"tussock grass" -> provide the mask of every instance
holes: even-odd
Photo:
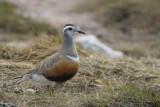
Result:
[[[35,63],[40,61],[45,58],[51,55],[52,54],[54,54],[58,49],[59,47],[60,49],[60,45],[62,42],[62,38],[58,37],[54,38],[56,37],[49,37],[45,36],[45,37],[35,39],[36,43],[34,41],[33,45],[32,43],[30,47],[24,49],[23,51],[23,55],[14,59],[15,60],[23,61],[24,60],[31,61],[32,63],[35,62]]]
[[[95,107],[112,106],[116,107],[121,106],[160,106],[160,86],[159,88],[160,80],[160,60],[155,59],[151,58],[141,58],[138,60],[134,58],[130,57],[117,58],[113,58],[102,55],[98,53],[87,52],[77,45],[80,58],[80,68],[78,73],[70,80],[62,84],[57,84],[55,87],[55,97],[53,98],[49,96],[48,92],[42,88],[40,89],[35,87],[31,82],[27,81],[17,86],[12,85],[14,81],[9,78],[11,78],[22,75],[31,69],[40,61],[44,58],[54,53],[60,46],[62,39],[53,37],[49,37],[45,38],[39,38],[32,46],[21,51],[22,55],[12,59],[8,60],[0,60],[0,83],[1,81],[0,90],[0,102],[10,102],[18,106],[37,106],[41,107],[48,106],[76,107],[74,106],[85,107]],[[38,90],[35,92],[27,92],[28,89]]]
[[[3,44],[0,44],[0,59],[10,59],[14,57],[18,56],[22,54],[21,52],[22,51],[18,49],[13,47],[11,48]]]

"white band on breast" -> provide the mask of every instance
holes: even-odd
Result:
[[[79,62],[79,57],[75,57],[68,55],[66,55],[66,57],[74,62]]]

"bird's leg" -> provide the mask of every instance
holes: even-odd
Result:
[[[51,88],[50,86],[49,88],[50,92],[50,96],[53,97],[54,97],[54,92]]]
[[[51,97],[54,97],[54,93],[52,89],[51,89],[49,85],[47,85],[47,90],[48,90]]]

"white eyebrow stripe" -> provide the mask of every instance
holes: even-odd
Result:
[[[69,56],[71,55],[66,55],[66,57],[74,62],[79,62],[79,57]]]
[[[63,34],[65,30],[71,27],[72,28],[74,27],[72,26],[66,26],[65,28],[64,26],[63,32]]]

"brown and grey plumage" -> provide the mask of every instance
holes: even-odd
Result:
[[[70,24],[68,24],[64,27],[63,32],[63,42],[61,48],[54,54],[48,57],[41,62],[40,63],[39,65],[27,73],[22,76],[22,78],[16,83],[21,83],[22,81],[30,79],[36,86],[54,86],[55,83],[58,82],[60,83],[65,81],[71,78],[78,72],[79,64],[79,59],[78,55],[74,42],[73,36],[78,33],[86,34],[80,30],[77,26]]]

